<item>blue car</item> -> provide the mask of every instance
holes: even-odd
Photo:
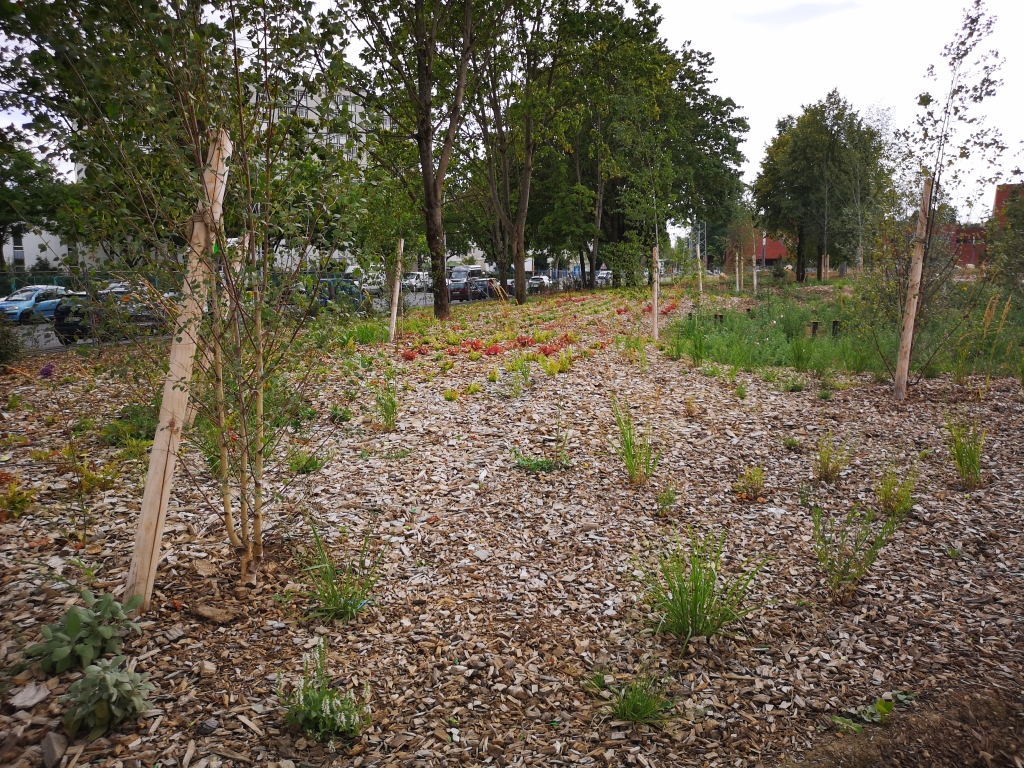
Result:
[[[56,306],[59,302],[69,291],[62,286],[43,285],[22,287],[0,302],[0,310],[8,321],[19,323],[28,323],[42,319],[52,320]]]

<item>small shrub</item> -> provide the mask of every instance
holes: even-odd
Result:
[[[733,489],[740,496],[750,501],[755,501],[762,496],[764,488],[764,472],[762,467],[758,466],[753,466],[745,469],[743,473],[734,484]]]
[[[817,395],[818,399],[825,401],[831,400],[832,396],[832,390],[829,388],[820,388]]]
[[[659,513],[663,516],[667,515],[670,510],[676,503],[678,499],[678,493],[673,486],[668,486],[660,491],[656,497],[656,502],[658,507]]]
[[[84,725],[89,728],[88,739],[95,739],[124,720],[150,709],[146,697],[156,689],[151,683],[147,682],[149,675],[130,672],[120,667],[126,658],[118,656],[110,660],[100,660],[85,667],[84,676],[72,683],[68,692],[60,701],[69,705],[64,724],[73,736]]]
[[[618,694],[611,706],[611,713],[614,720],[637,723],[652,723],[662,721],[668,718],[675,704],[664,697],[662,685],[652,676],[641,676],[626,685]]]
[[[783,439],[783,446],[792,451],[798,451],[801,445],[799,439],[792,437],[787,437]]]
[[[351,742],[359,737],[363,729],[371,723],[371,711],[368,703],[359,703],[351,691],[344,693],[332,686],[327,664],[328,651],[326,638],[321,638],[311,655],[305,656],[302,682],[287,696],[279,694],[288,711],[286,717],[288,723],[299,727],[316,742],[328,742],[332,750],[335,739]]]
[[[981,470],[981,454],[987,431],[980,428],[976,421],[969,422],[965,417],[947,416],[946,423],[949,450],[964,489],[971,490],[978,488],[982,485]]]
[[[473,382],[466,386],[464,394],[468,395],[472,395],[476,394],[480,392],[482,388],[481,384],[477,382]]]
[[[0,520],[4,520],[7,516],[18,517],[28,509],[32,503],[37,491],[22,490],[17,479],[12,479],[5,487],[4,491],[0,495]]]
[[[552,472],[566,465],[564,458],[554,459],[543,457],[535,457],[523,454],[516,449],[512,449],[512,456],[517,466],[529,472],[533,473]]]
[[[685,399],[684,406],[685,412],[687,416],[692,418],[697,416],[699,412],[693,397],[692,396]]]
[[[444,391],[443,396],[446,401],[451,402],[456,401],[459,397],[459,393],[457,390],[449,388]]]
[[[554,376],[559,374],[568,372],[571,368],[573,361],[573,355],[571,350],[563,350],[558,357],[541,357],[540,362],[541,366],[549,376]]]
[[[488,381],[491,383],[496,383],[499,379],[499,372],[497,366],[488,373]]]
[[[296,450],[289,458],[288,465],[291,472],[298,474],[310,474],[323,468],[326,464],[328,459],[324,456],[302,450]]]
[[[880,509],[887,515],[902,518],[908,514],[914,505],[913,494],[918,476],[914,470],[901,480],[898,475],[895,467],[889,467],[874,490]]]
[[[784,391],[792,393],[800,392],[804,390],[805,386],[804,382],[799,377],[790,377],[784,382],[783,387]]]
[[[353,560],[339,564],[312,519],[307,519],[313,535],[313,544],[299,554],[310,589],[307,595],[317,605],[310,615],[329,620],[352,620],[368,604],[371,591],[379,579],[387,550],[383,545],[373,551],[371,531],[365,534],[358,556]]]
[[[643,485],[649,480],[655,471],[660,460],[660,454],[655,453],[652,446],[652,428],[649,423],[643,435],[638,434],[627,402],[622,410],[619,407],[617,399],[613,397],[612,402],[613,413],[619,433],[619,441],[615,448],[617,454],[624,462],[630,481],[635,485]]]
[[[142,440],[153,440],[159,421],[159,410],[157,405],[130,404],[123,409],[115,420],[104,425],[99,432],[101,441],[111,446],[126,447],[129,439]]]
[[[58,624],[47,625],[40,630],[45,643],[28,647],[26,655],[32,657],[39,656],[42,669],[60,674],[78,663],[83,669],[104,654],[119,654],[122,648],[124,635],[131,631],[141,635],[141,629],[137,624],[129,620],[127,614],[141,606],[142,596],[134,596],[125,606],[116,601],[112,595],[104,594],[97,598],[88,590],[80,593],[86,608],[71,606]]]
[[[817,442],[817,454],[814,461],[814,478],[823,482],[833,482],[838,479],[841,473],[847,466],[852,456],[852,449],[845,443],[838,443],[834,440],[831,429]]]
[[[742,400],[746,398],[747,394],[747,389],[745,384],[741,382],[742,383],[737,384],[735,388],[734,393],[738,399]]]
[[[731,579],[720,579],[720,569],[725,537],[724,531],[716,544],[712,538],[701,539],[691,531],[689,554],[685,553],[677,533],[675,546],[659,560],[657,571],[643,574],[652,607],[660,616],[656,630],[673,634],[684,639],[684,647],[691,637],[710,637],[719,633],[723,627],[741,619],[757,608],[744,605],[747,593],[757,574],[764,566],[763,562]]]
[[[353,417],[352,410],[345,406],[331,405],[329,412],[329,419],[331,423],[336,425],[350,421]]]
[[[0,366],[6,366],[11,365],[18,361],[24,353],[23,343],[19,334],[14,325],[4,318],[0,318]]]
[[[377,424],[382,431],[389,432],[395,430],[399,405],[398,400],[398,390],[397,377],[393,374],[387,374],[384,381],[374,386],[374,399]]]
[[[858,505],[854,505],[846,516],[837,520],[826,514],[816,504],[812,509],[814,549],[829,591],[837,604],[843,605],[848,602],[884,547],[891,539],[900,523],[897,516],[887,516],[879,526],[876,513],[869,508],[862,511]]]
[[[120,453],[120,459],[130,461],[143,461],[147,459],[149,455],[149,450],[152,445],[153,441],[146,439],[138,439],[129,437],[126,441],[124,447]]]
[[[83,418],[75,421],[71,426],[71,432],[76,435],[82,435],[93,431],[96,427],[96,423],[94,419],[88,418]]]

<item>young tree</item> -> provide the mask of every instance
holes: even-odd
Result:
[[[13,235],[21,234],[28,228],[35,226],[53,230],[57,210],[65,188],[51,164],[35,152],[23,132],[12,127],[0,128],[0,269],[6,268],[3,255],[3,247]]]

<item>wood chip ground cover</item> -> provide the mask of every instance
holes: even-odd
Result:
[[[360,380],[338,359],[316,397],[317,421],[301,438],[331,458],[322,470],[289,480],[269,518],[268,555],[259,588],[241,589],[215,508],[218,490],[192,454],[172,496],[153,609],[126,649],[158,687],[150,713],[95,742],[73,741],[64,763],[161,766],[324,765],[350,766],[535,765],[777,765],[841,740],[830,721],[891,691],[908,690],[919,698],[891,718],[924,717],[942,698],[970,689],[1019,715],[1022,692],[1022,396],[1018,382],[998,380],[983,399],[943,378],[922,381],[903,405],[870,378],[847,379],[828,402],[739,371],[748,393],[741,401],[726,378],[707,375],[648,346],[646,365],[615,338],[646,329],[645,302],[608,292],[532,302],[525,307],[455,307],[453,324],[404,336],[398,348],[360,348],[369,366]],[[78,438],[95,468],[116,466],[112,486],[76,500],[73,476],[46,454],[67,444],[67,427],[88,418],[102,425],[137,395],[132,381],[108,361],[96,371],[70,354],[49,356],[59,373],[45,382],[21,371],[2,379],[3,417],[0,468],[37,494],[27,513],[0,524],[0,660],[7,668],[0,721],[0,763],[41,764],[43,736],[59,729],[60,698],[73,676],[48,679],[23,663],[23,650],[77,598],[73,584],[119,593],[129,564],[145,467],[83,430]],[[761,607],[725,637],[681,643],[655,631],[638,570],[686,529],[726,536],[725,569],[734,574],[746,560],[769,559],[750,596]],[[808,495],[835,513],[873,500],[873,487],[891,464],[920,472],[914,508],[849,605],[838,609],[828,598],[813,554]],[[391,548],[370,607],[353,623],[326,625],[308,619],[294,548],[307,539],[305,513],[315,514],[330,541],[354,549],[367,530]],[[278,693],[302,674],[303,656],[326,635],[335,685],[368,696],[374,723],[354,745],[316,745],[286,727]],[[635,727],[610,719],[606,700],[584,684],[596,670],[622,685],[641,673],[661,678],[676,710],[664,725]],[[629,403],[640,426],[650,423],[662,460],[649,486],[633,488],[613,450],[612,391]],[[983,490],[961,492],[945,446],[944,414],[956,406],[986,424]],[[387,434],[374,430],[366,392],[383,362],[398,366],[401,391],[397,430]],[[517,398],[505,365],[513,354],[537,350],[536,334],[554,355],[574,351],[570,371],[549,377],[534,362],[530,385]],[[854,460],[836,483],[820,487],[810,479],[814,444],[828,430],[855,446]],[[996,766],[1024,759],[1018,727],[961,744],[965,765],[984,752]],[[571,465],[553,472],[527,474],[511,453],[553,456],[560,440]],[[764,501],[739,499],[731,486],[751,464],[765,468]],[[10,704],[30,686],[45,686],[49,695],[27,710]],[[356,412],[351,422],[331,424],[329,407],[345,402]],[[680,495],[664,516],[654,497],[669,485]],[[693,308],[685,297],[669,295],[672,321]],[[88,515],[88,540],[80,548],[72,534]],[[892,725],[865,727],[877,735]]]

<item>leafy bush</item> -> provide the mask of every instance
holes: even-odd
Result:
[[[4,490],[0,495],[0,521],[4,520],[9,515],[17,517],[27,510],[34,500],[36,491],[30,491],[22,490],[17,479],[13,479],[6,485]]]
[[[478,382],[471,382],[465,389],[464,393],[470,396],[478,393],[482,390],[482,385]]]
[[[745,469],[743,473],[733,485],[734,492],[740,496],[750,501],[755,501],[762,495],[764,487],[764,472],[762,467],[757,466],[753,466]]]
[[[899,525],[899,517],[889,514],[879,525],[876,512],[870,508],[862,510],[858,505],[854,505],[845,517],[837,520],[825,513],[819,506],[815,505],[812,509],[814,549],[821,569],[825,576],[828,589],[836,603],[842,605],[848,602],[884,547],[891,539]]]
[[[329,419],[331,423],[336,425],[350,421],[353,416],[352,412],[347,406],[331,405],[329,412]]]
[[[62,673],[77,663],[85,668],[103,654],[119,654],[122,648],[124,635],[130,630],[142,635],[140,627],[128,619],[127,613],[136,609],[142,604],[142,597],[136,595],[125,606],[116,601],[112,595],[104,594],[97,598],[87,589],[80,593],[86,608],[71,606],[58,624],[44,626],[41,630],[45,643],[29,647],[25,654],[29,656],[41,656],[41,665],[44,670]]]
[[[335,738],[350,742],[359,737],[363,729],[371,723],[371,711],[368,703],[359,703],[351,692],[343,693],[331,685],[331,678],[327,666],[327,638],[321,638],[312,655],[304,657],[304,669],[302,681],[289,695],[280,697],[288,711],[286,718],[288,723],[299,726],[305,733],[318,742],[328,742],[332,747]]]
[[[853,452],[846,442],[837,443],[834,438],[831,429],[821,437],[817,444],[817,453],[815,457],[813,470],[815,479],[824,482],[834,482],[849,463]]]
[[[298,474],[310,474],[323,468],[327,462],[327,457],[302,450],[298,450],[290,455],[288,465],[291,472]]]
[[[100,439],[105,443],[112,446],[127,447],[129,440],[153,440],[159,421],[159,408],[155,405],[130,404],[123,409],[115,420],[104,425],[100,431]]]
[[[627,402],[624,409],[620,409],[617,400],[614,396],[612,402],[613,413],[620,437],[619,443],[615,447],[616,453],[624,461],[630,481],[635,485],[643,485],[649,480],[655,471],[660,460],[660,454],[655,454],[652,445],[652,428],[649,423],[643,435],[638,434]]]
[[[65,717],[65,725],[73,736],[83,724],[89,727],[88,739],[95,739],[125,719],[149,709],[146,697],[156,689],[147,681],[149,673],[140,674],[122,669],[123,656],[118,656],[111,660],[100,660],[85,667],[85,675],[71,684],[69,691],[60,701],[70,705]]]
[[[553,472],[567,465],[567,461],[563,453],[560,453],[559,457],[554,459],[546,457],[535,457],[523,454],[516,449],[512,449],[512,456],[517,466],[531,473]]]
[[[371,591],[379,579],[387,550],[383,544],[372,552],[372,532],[366,532],[357,558],[339,564],[312,519],[308,519],[313,536],[313,544],[300,554],[310,591],[306,594],[318,605],[312,612],[313,616],[331,620],[337,619],[352,620],[368,604]]]
[[[889,467],[874,490],[877,500],[882,511],[891,516],[902,518],[906,516],[913,507],[913,494],[918,476],[914,470],[901,480],[898,475],[895,467]]]
[[[950,453],[965,490],[972,490],[982,486],[981,469],[981,454],[987,431],[980,428],[976,421],[970,422],[964,417],[947,416],[946,423]]]
[[[676,503],[678,499],[678,493],[674,487],[668,486],[658,493],[656,497],[656,501],[659,512],[662,516],[666,515],[669,511]]]
[[[691,637],[709,637],[719,633],[723,627],[741,619],[757,608],[744,606],[747,594],[757,574],[764,566],[763,562],[730,579],[720,579],[720,570],[725,537],[724,531],[716,544],[711,537],[702,539],[691,531],[689,554],[685,553],[677,533],[675,546],[659,559],[657,571],[644,574],[651,605],[660,616],[656,630],[673,634],[684,639],[684,647]]]
[[[541,366],[549,376],[553,376],[570,371],[573,361],[573,356],[572,351],[567,349],[562,351],[558,356],[544,357],[540,359]]]
[[[443,396],[446,401],[451,402],[456,401],[459,397],[459,393],[457,390],[449,388],[444,391]]]
[[[611,706],[611,714],[615,720],[637,723],[651,723],[664,720],[669,717],[674,704],[662,695],[663,687],[653,676],[641,676],[626,685],[618,694]]]
[[[24,350],[21,338],[15,326],[4,318],[0,318],[0,366],[5,366],[13,364],[19,360],[23,354]]]

